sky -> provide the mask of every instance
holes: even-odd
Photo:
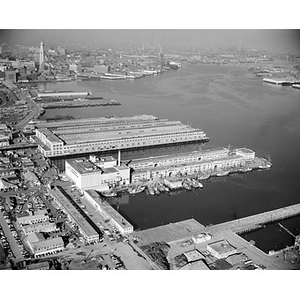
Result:
[[[300,30],[276,29],[263,30],[257,29],[164,29],[67,29],[40,29],[2,29],[0,32],[0,43],[6,42],[10,44],[19,44],[29,46],[33,45],[38,46],[42,38],[47,47],[54,47],[58,45],[94,46],[135,45],[145,45],[158,47],[183,48],[224,47],[233,47],[237,48],[241,42],[243,47],[266,47],[291,46],[300,49]]]
[[[300,31],[290,29],[300,29],[299,15],[300,1],[286,0],[284,5],[275,5],[273,0],[253,0],[249,1],[231,0],[198,1],[194,0],[177,1],[161,0],[142,1],[138,0],[123,0],[105,1],[87,0],[83,2],[54,0],[42,6],[40,0],[14,0],[13,5],[7,1],[1,4],[1,9],[7,13],[2,14],[0,20],[0,43],[4,42],[38,46],[42,38],[45,43],[46,47],[61,45],[86,45],[93,46],[125,44],[130,45],[151,45],[159,47],[196,47],[237,47],[241,42],[244,47],[264,47],[291,46],[300,48]],[[19,8],[12,10],[13,6]],[[69,29],[82,29],[80,30],[67,30]]]

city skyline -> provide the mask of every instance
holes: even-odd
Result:
[[[108,46],[140,46],[144,45],[162,48],[188,49],[199,48],[236,48],[243,47],[247,48],[252,47],[265,48],[290,47],[300,51],[300,30],[286,29],[5,29],[0,31],[0,43],[19,44],[26,46],[38,46],[42,39],[48,48],[60,45],[71,46],[101,47]]]

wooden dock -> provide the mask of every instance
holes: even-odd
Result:
[[[289,206],[258,214],[246,217],[231,221],[225,222],[220,224],[214,225],[207,227],[205,231],[226,230],[227,229],[239,234],[251,231],[257,229],[262,228],[266,224],[275,222],[292,217],[296,216],[300,214],[300,203],[293,205]]]

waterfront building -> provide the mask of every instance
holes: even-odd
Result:
[[[218,149],[214,149],[202,151],[196,151],[189,153],[177,154],[149,158],[138,160],[134,160],[128,164],[130,167],[134,166],[135,168],[132,174],[131,183],[137,183],[144,180],[154,180],[162,178],[165,178],[165,183],[169,186],[174,184],[174,176],[179,175],[191,175],[199,173],[215,172],[223,170],[229,170],[232,168],[236,168],[244,166],[249,161],[253,160],[255,157],[255,152],[249,149],[241,148],[229,151],[227,148],[219,148]]]
[[[67,198],[58,187],[54,187],[53,189],[49,189],[49,193],[60,208],[64,209],[63,210],[67,215],[69,220],[77,225],[81,234],[87,242],[99,241],[99,234],[91,225],[86,219],[78,210]]]
[[[226,258],[231,255],[237,253],[237,249],[228,242],[229,241],[223,240],[219,240],[221,241],[214,242],[207,245],[207,250],[214,256],[218,259],[222,259]]]
[[[46,92],[42,93],[38,93],[37,96],[39,98],[51,98],[68,97],[85,97],[91,95],[91,93],[89,92]]]
[[[128,166],[134,170],[146,168],[169,166],[171,165],[191,162],[195,162],[208,160],[215,159],[221,159],[227,157],[229,154],[229,149],[222,147],[212,149],[195,151],[189,152],[181,153],[151,157],[134,159],[129,162]]]
[[[123,234],[129,234],[133,232],[133,226],[118,212],[106,201],[103,201],[102,199],[96,191],[92,190],[86,190],[84,193],[85,198],[90,202],[92,206],[96,208],[105,219],[109,219],[117,229],[118,230]]]
[[[36,135],[32,139],[38,144],[38,148],[46,157],[88,153],[112,150],[139,148],[178,143],[206,141],[209,139],[202,130],[193,128],[178,121],[169,121],[166,119],[160,119],[151,115],[137,115],[139,116],[128,117],[94,118],[53,122],[37,124]]]
[[[193,242],[196,244],[202,243],[206,241],[211,240],[212,236],[210,234],[206,233],[201,233],[192,237]]]
[[[128,185],[130,182],[130,167],[117,165],[117,160],[110,156],[99,158],[92,157],[92,161],[85,159],[74,159],[65,161],[65,170],[66,174],[82,191],[88,189],[95,189],[101,191],[108,190],[110,187],[122,185]]]

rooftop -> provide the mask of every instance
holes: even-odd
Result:
[[[210,270],[208,266],[207,266],[203,260],[198,260],[187,264],[180,269],[181,270]]]
[[[228,251],[236,250],[236,248],[230,244],[225,240],[221,240],[216,242],[208,244],[208,246],[214,250],[218,253],[220,254],[230,252]]]
[[[189,219],[182,221],[178,222],[160,226],[135,232],[135,236],[142,238],[141,244],[146,245],[155,242],[165,242],[167,243],[176,241],[182,239],[186,239],[198,233],[206,227],[204,226],[194,219]]]
[[[61,120],[54,122],[39,122],[37,125],[38,128],[46,127],[51,128],[55,128],[73,126],[84,126],[102,123],[114,123],[118,122],[135,121],[158,120],[158,118],[152,115],[135,115],[137,116],[121,117],[108,117],[90,118],[71,120]]]
[[[125,229],[127,228],[134,227],[121,215],[107,202],[102,200],[102,199],[99,195],[95,190],[86,190],[85,193],[86,193],[94,199],[108,215],[110,215],[121,227]]]
[[[243,157],[240,155],[231,155],[231,156],[220,158],[213,159],[209,159],[198,161],[200,160],[189,161],[182,163],[175,162],[171,164],[154,167],[149,166],[144,168],[136,169],[134,172],[134,174],[142,173],[147,172],[152,172],[156,171],[167,170],[172,171],[173,168],[187,167],[191,166],[195,166],[203,164],[215,162],[215,163],[220,162],[229,161],[233,159],[237,159]]]
[[[48,139],[53,143],[62,143],[62,140],[60,138],[53,134],[53,132],[46,128],[42,128],[38,130],[40,131],[40,132],[44,134],[47,138]]]
[[[100,141],[102,140],[109,141],[117,139],[124,139],[142,137],[146,137],[164,134],[181,133],[193,132],[197,130],[186,125],[182,124],[180,125],[155,127],[155,131],[152,127],[140,129],[142,128],[115,130],[108,130],[91,132],[87,130],[88,131],[77,133],[75,130],[74,133],[64,134],[59,134],[60,139],[64,141],[67,144],[79,144],[87,142]]]
[[[129,164],[129,166],[133,164],[135,164],[139,163],[140,164],[152,162],[154,163],[158,163],[162,161],[168,160],[172,160],[176,159],[192,157],[192,158],[197,157],[199,157],[204,154],[213,153],[219,153],[223,152],[227,153],[229,152],[228,148],[220,147],[218,148],[203,150],[174,154],[166,155],[152,157],[133,159]]]
[[[86,234],[87,236],[91,236],[98,235],[98,234],[94,229],[86,220],[80,213],[71,203],[65,196],[58,188],[59,187],[54,187],[51,191],[51,192],[64,208],[66,211],[72,218],[77,224]]]
[[[93,173],[97,173],[102,172],[101,168],[100,168],[95,164],[84,158],[82,159],[74,159],[66,160],[67,163],[80,174]]]
[[[188,262],[195,261],[200,259],[204,259],[204,257],[196,248],[195,250],[189,251],[184,253],[185,257],[187,258]]]

